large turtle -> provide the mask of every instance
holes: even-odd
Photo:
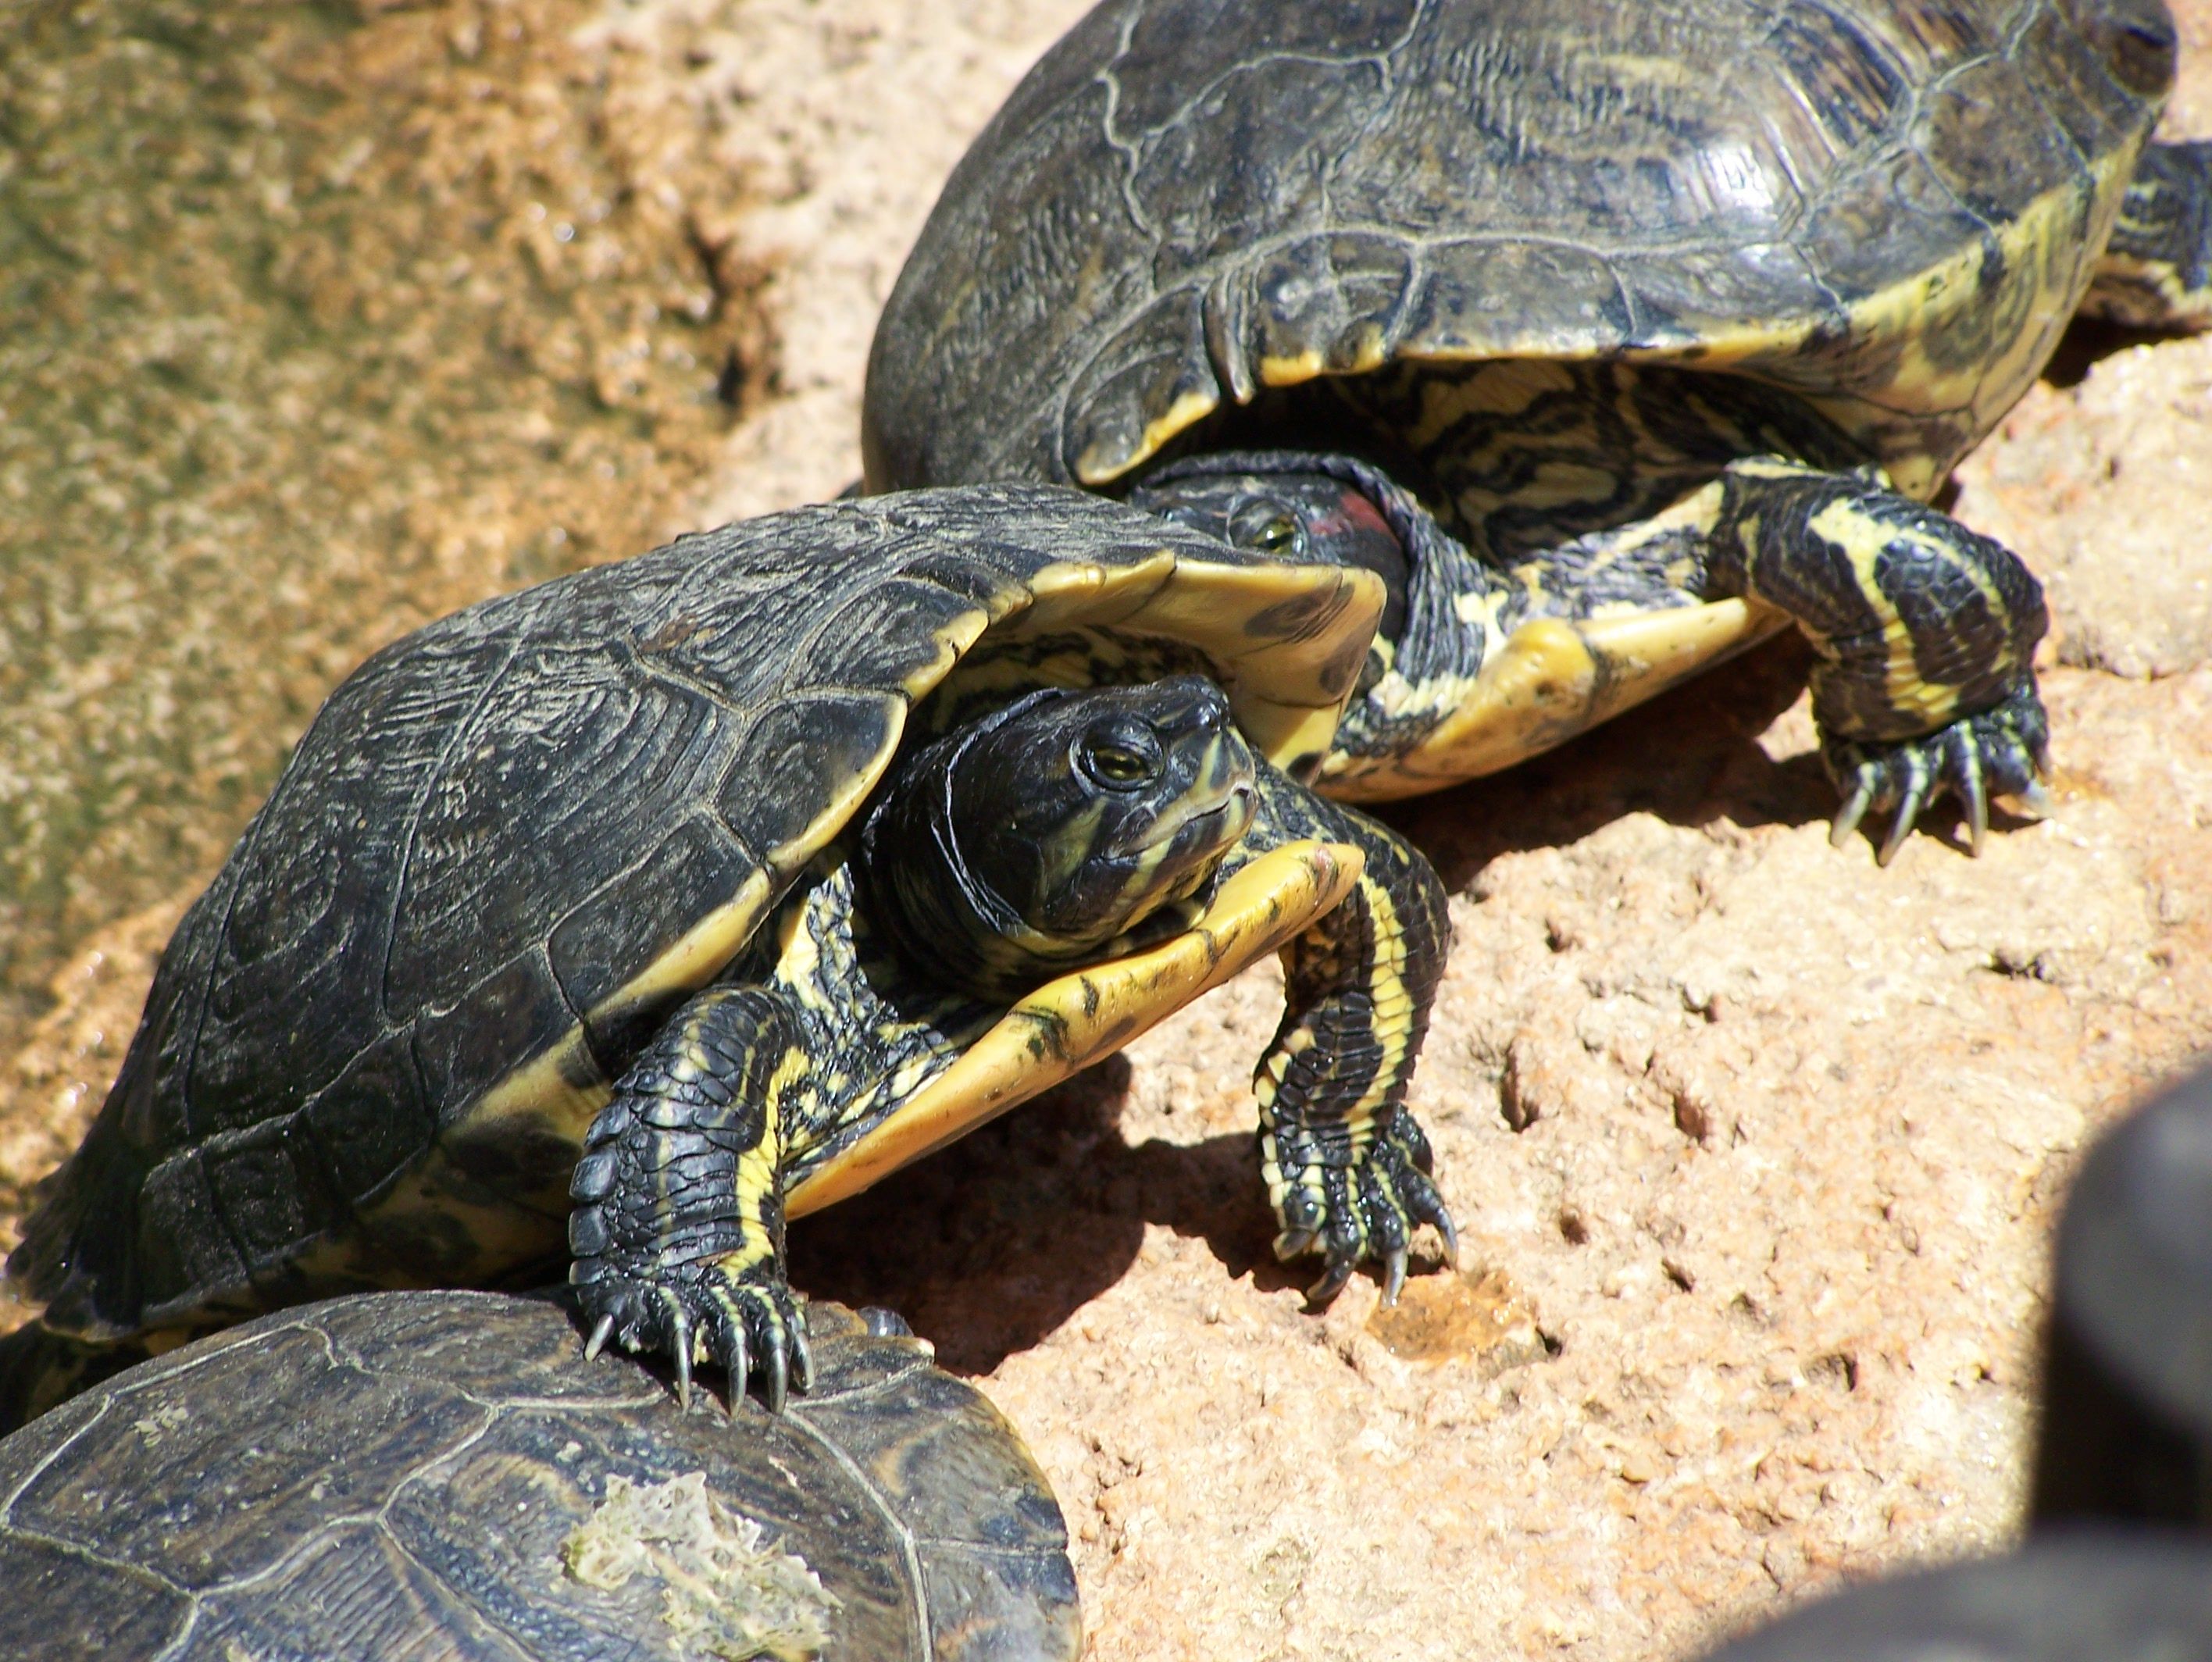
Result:
[[[2021,396],[2081,302],[2136,325],[2195,325],[2212,309],[2212,145],[2145,145],[2173,73],[2177,36],[2161,0],[1382,0],[1329,6],[1106,0],[1040,61],[955,170],[886,306],[870,359],[863,431],[867,488],[1035,476],[1103,488],[1254,548],[1370,565],[1393,576],[1395,602],[1320,788],[1352,800],[1396,797],[1508,766],[1794,621],[1815,648],[1814,711],[1839,791],[1838,841],[1869,811],[1894,808],[1885,861],[1934,795],[1957,793],[1978,848],[1994,794],[2040,806],[2047,731],[2028,660],[2047,623],[2039,586],[2009,552],[1924,505],[1954,463]]]
[[[480,1292],[361,1295],[271,1315],[135,1368],[0,1442],[0,1654],[51,1662],[433,1658],[484,1662],[702,1662],[710,1658],[836,1662],[1073,1662],[1081,1628],[1063,1520],[1048,1485],[1011,1427],[979,1393],[932,1366],[919,1343],[823,1303],[805,1311],[818,1371],[815,1392],[783,1416],[744,1404],[742,1436],[702,1407],[685,1412],[639,1363],[607,1355],[580,1367],[571,1314],[557,1303]]]
[[[784,1269],[784,1221],[852,1192],[1105,1053],[1265,951],[1285,949],[1288,1010],[1259,1073],[1262,1165],[1285,1256],[1320,1250],[1326,1298],[1371,1255],[1395,1289],[1419,1220],[1450,1234],[1420,1130],[1401,1107],[1449,931],[1440,884],[1408,845],[1294,782],[1326,746],[1382,599],[1367,574],[1255,557],[1146,514],[1055,487],[934,492],[776,514],[470,607],[380,652],[333,692],[223,868],[170,942],[121,1071],[94,1125],[29,1218],[8,1271],[46,1310],[0,1355],[0,1405],[14,1419],[136,1356],[269,1307],[376,1285],[504,1285],[569,1253],[592,1341],[668,1350],[687,1399],[695,1354],[763,1382],[772,1406],[811,1367]]]

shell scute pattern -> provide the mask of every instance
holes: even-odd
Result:
[[[270,1317],[128,1373],[55,1410],[0,1447],[0,1571],[15,1593],[0,1610],[0,1651],[67,1662],[122,1654],[214,1662],[236,1656],[449,1654],[555,1662],[617,1653],[657,1662],[696,1653],[665,1612],[665,1584],[652,1572],[611,1587],[580,1581],[564,1568],[563,1543],[620,1480],[643,1487],[697,1473],[718,1517],[756,1519],[775,1549],[797,1555],[835,1597],[826,1653],[924,1662],[1003,1656],[1072,1658],[1080,1641],[1064,1525],[1042,1477],[1005,1421],[971,1388],[938,1372],[915,1341],[870,1337],[850,1313],[818,1306],[813,1315],[817,1395],[777,1416],[746,1403],[734,1430],[718,1410],[679,1411],[658,1378],[613,1355],[580,1365],[570,1319],[558,1303],[462,1293],[354,1298]]]
[[[884,334],[920,347],[872,366],[867,439],[872,485],[1025,474],[1105,484],[1219,405],[1273,386],[1404,359],[1680,354],[1713,347],[1726,363],[1834,398],[1870,454],[1891,464],[1932,455],[1932,479],[2019,393],[2044,333],[1961,388],[1959,375],[2031,306],[2061,318],[2081,288],[2171,62],[2171,33],[2152,7],[2018,0],[1978,7],[1929,0],[1503,0],[1479,8],[1382,4],[1327,18],[1331,40],[1255,39],[1212,15],[1133,2],[1086,18],[963,160],[888,310]],[[1924,353],[1899,344],[1920,328],[1912,283],[1959,267]],[[989,359],[930,350],[951,339],[993,341]],[[980,246],[991,251],[981,270],[949,266]]]
[[[326,1292],[376,1285],[482,1283],[556,1252],[578,1143],[611,1086],[673,1005],[732,962],[781,895],[857,810],[899,743],[911,708],[996,620],[1031,604],[1080,628],[1145,611],[1135,628],[1221,650],[1226,676],[1287,719],[1332,719],[1346,681],[1323,650],[1371,627],[1376,596],[1320,567],[1290,573],[1130,510],[1065,492],[1014,486],[804,511],[688,538],[655,553],[467,609],[374,657],[325,707],[226,868],[179,926],[110,1101],[27,1229],[15,1271],[56,1331],[102,1338],[222,1319]],[[275,992],[290,1018],[265,1019]]]

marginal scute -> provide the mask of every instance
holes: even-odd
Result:
[[[298,1120],[321,1155],[340,1193],[349,1201],[362,1202],[388,1182],[392,1174],[429,1146],[437,1127],[425,1101],[408,1035],[396,1033],[379,1040],[349,1061],[335,1079],[299,1109]]]
[[[1091,486],[1110,482],[1219,406],[1220,391],[1206,345],[1200,293],[1188,288],[1163,296],[1098,348],[1088,368],[1077,373],[1067,394],[1068,424],[1063,465],[1070,476]]]
[[[457,1104],[471,1101],[491,1088],[521,1059],[540,1056],[574,1028],[576,1014],[562,996],[541,945],[526,951],[474,986],[448,1009],[425,1010],[416,1022],[415,1048],[426,1089],[433,1101]]]
[[[637,966],[656,961],[697,922],[701,913],[732,901],[757,866],[757,859],[717,818],[695,810],[675,821],[655,840],[643,841],[637,862],[589,894],[551,930],[548,949],[555,975],[571,1007],[589,1016],[634,975]],[[592,1041],[604,1058],[620,1053],[595,1030]]]
[[[295,1139],[289,1116],[210,1141],[204,1149],[204,1168],[218,1215],[243,1253],[251,1271],[278,1259],[291,1245],[335,1222],[343,1198],[325,1193],[321,1162],[312,1146]]]
[[[719,796],[719,813],[739,840],[781,872],[793,872],[833,837],[888,766],[903,730],[907,710],[903,697],[877,693],[821,692],[790,698],[763,713],[735,749]]]
[[[172,1155],[147,1174],[138,1198],[137,1224],[141,1240],[139,1296],[146,1306],[159,1307],[204,1289],[230,1295],[246,1283],[247,1271],[222,1222],[205,1174],[204,1149],[195,1147]]]
[[[874,688],[897,686],[916,699],[934,685],[988,624],[986,612],[939,585],[911,578],[891,578],[850,598],[817,629],[803,656],[809,681],[827,687]]]

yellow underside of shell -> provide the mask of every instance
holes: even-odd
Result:
[[[812,1172],[786,1195],[787,1215],[796,1217],[848,1198],[1125,1046],[1165,1016],[1281,946],[1342,901],[1364,868],[1362,852],[1350,845],[1304,841],[1285,845],[1252,861],[1228,878],[1194,927],[1158,947],[1055,980],[1022,999],[1005,1017],[869,1133]]]

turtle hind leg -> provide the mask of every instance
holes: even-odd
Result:
[[[132,1341],[91,1341],[49,1327],[42,1319],[35,1319],[0,1340],[0,1436],[11,1433],[52,1408],[137,1363],[151,1359],[153,1350]]]
[[[711,988],[688,1001],[627,1071],[590,1130],[571,1185],[571,1279],[590,1330],[589,1353],[616,1337],[627,1348],[664,1351],[673,1359],[679,1398],[689,1404],[693,1361],[703,1353],[727,1371],[732,1403],[757,1371],[771,1410],[781,1410],[787,1389],[811,1385],[811,1356],[785,1271],[779,1098],[806,1065],[791,1019],[775,994],[757,986]]]
[[[2127,327],[2158,331],[2194,331],[2212,327],[2212,143],[2154,143],[2146,149],[2125,193],[2118,215],[2081,307],[2086,314]]]

